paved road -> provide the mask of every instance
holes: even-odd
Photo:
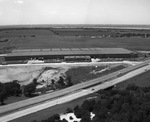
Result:
[[[130,72],[122,76],[112,80],[106,82],[102,84],[97,85],[86,89],[82,90],[76,92],[59,98],[57,98],[53,100],[47,101],[41,104],[27,108],[28,109],[23,109],[23,110],[12,113],[8,115],[4,116],[0,118],[0,122],[4,122],[16,119],[17,118],[30,114],[44,109],[54,106],[58,104],[60,104],[68,102],[78,98],[92,93],[98,91],[98,90],[107,88],[116,84],[120,82],[124,82],[123,81],[138,75],[146,71],[150,70],[150,65],[146,65],[148,66],[145,66]]]
[[[52,93],[47,94],[36,97],[22,101],[17,102],[15,103],[9,104],[5,106],[0,107],[0,114],[8,112],[15,110],[31,105],[35,104],[51,99],[67,94],[84,88],[90,87],[90,86],[98,84],[102,82],[106,81],[115,77],[119,74],[121,73],[123,74],[140,67],[147,65],[150,61],[146,61],[148,62],[141,63],[137,65],[130,67],[127,68],[110,74],[106,76],[105,76],[92,80],[78,84],[71,87],[66,88],[58,91],[56,91]]]
[[[59,97],[63,95],[67,95],[69,93],[79,90],[84,89],[88,87],[90,87],[94,85],[96,85],[102,82],[107,81],[113,78],[117,78],[115,77],[119,75],[121,74],[121,75],[129,72],[130,71],[134,70],[138,68],[145,67],[146,65],[146,67],[150,64],[150,60],[149,60],[142,63],[141,63],[137,65],[121,70],[110,74],[106,76],[92,80],[82,83],[78,84],[68,88],[61,90],[51,93],[37,97],[22,101],[14,103],[4,106],[0,107],[0,114],[2,115],[4,113],[8,112],[22,108],[27,107],[27,108],[31,105],[35,105],[40,103],[41,102],[42,102],[53,99]]]
[[[124,64],[122,63],[132,65],[138,64],[143,62],[131,61],[115,61],[113,62],[80,62],[76,63],[78,62],[74,63],[64,63],[66,62],[60,63],[46,63],[32,64],[12,64],[4,65],[0,65],[0,67],[15,67],[18,66],[16,67],[21,66],[58,66],[56,67],[61,66],[81,66],[92,65],[96,65],[111,64]]]

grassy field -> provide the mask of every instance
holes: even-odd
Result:
[[[21,95],[17,97],[13,96],[9,97],[5,100],[5,103],[6,105],[12,103],[17,102],[23,100],[28,99],[30,98],[26,97],[22,94]]]
[[[70,30],[64,29],[46,29],[42,28],[44,29],[28,29],[10,30],[1,30],[0,33],[0,51],[1,53],[11,51],[9,50],[15,49],[34,48],[52,48],[79,47],[77,48],[84,47],[120,47],[129,49],[134,50],[150,50],[150,36],[149,38],[135,37],[116,37],[118,38],[111,37],[107,37],[99,38],[98,35],[104,35],[102,34],[109,35],[107,34],[125,33],[133,32],[136,33],[150,33],[149,31],[142,31],[127,30],[98,30],[86,30],[80,29],[82,30],[76,29],[68,29]],[[91,38],[91,37],[90,35],[94,35],[97,37]]]
[[[146,72],[142,74],[132,78],[126,81],[120,83],[116,85],[115,89],[124,89],[130,84],[134,84],[140,87],[146,87],[150,86],[150,71],[149,71],[147,72]]]
[[[122,65],[117,65],[119,66],[115,65],[117,66],[110,66],[111,68],[112,69],[108,70],[105,68],[107,68],[107,66],[100,66],[94,67],[96,66],[92,66],[86,67],[88,66],[84,67],[78,67],[69,69],[66,73],[67,75],[71,76],[72,83],[75,84],[82,82],[83,82],[94,79],[100,77],[101,77],[108,74],[122,69],[126,67]],[[103,71],[101,70],[105,69],[107,70],[104,71],[102,72],[99,71]]]

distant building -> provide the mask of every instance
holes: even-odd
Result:
[[[70,58],[74,58],[75,60],[77,59],[81,60],[85,58],[85,59],[90,57],[91,58],[129,58],[133,56],[132,53],[132,51],[122,48],[48,48],[50,49],[46,48],[48,49],[28,49],[14,50],[10,53],[9,53],[4,56],[6,61],[26,60],[33,59],[44,59],[42,60],[49,59],[65,59],[70,60]],[[75,57],[70,57],[73,56]]]

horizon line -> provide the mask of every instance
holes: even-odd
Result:
[[[17,24],[13,25],[0,25],[0,29],[15,28],[39,28],[37,27],[44,28],[114,28],[118,29],[116,28],[123,29],[150,29],[150,25],[148,24]]]

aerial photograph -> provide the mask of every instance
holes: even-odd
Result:
[[[0,122],[150,122],[150,0],[0,0]]]

